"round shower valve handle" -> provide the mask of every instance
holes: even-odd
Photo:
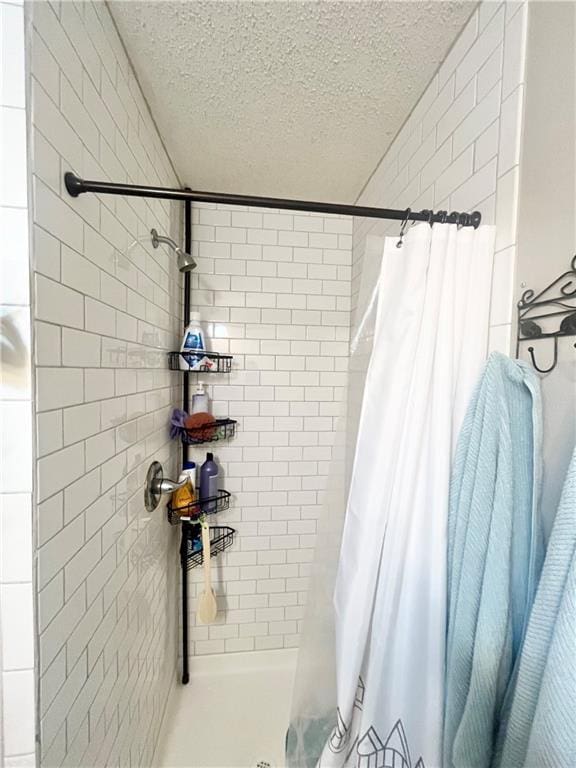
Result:
[[[180,481],[174,481],[163,477],[163,467],[159,462],[155,461],[149,466],[146,479],[145,494],[145,505],[148,512],[154,511],[160,502],[162,495],[170,494],[179,488],[183,487],[187,481],[186,477]]]

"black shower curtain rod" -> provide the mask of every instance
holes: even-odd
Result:
[[[422,221],[432,223],[454,223],[460,226],[477,228],[481,221],[481,213],[477,211],[472,213],[420,211],[389,209],[332,203],[209,192],[180,189],[105,182],[81,179],[70,171],[64,176],[66,188],[69,194],[74,197],[87,192],[162,199],[281,209],[395,220]]]

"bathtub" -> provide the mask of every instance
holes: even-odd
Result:
[[[297,649],[274,650],[194,657],[190,659],[190,682],[186,687],[178,683],[174,688],[167,706],[157,751],[156,764],[164,768],[254,768],[259,765],[280,768],[284,765],[284,741],[289,719],[292,691],[297,655]]]

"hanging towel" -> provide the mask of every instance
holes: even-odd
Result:
[[[511,705],[501,729],[498,752],[494,764],[502,768],[574,768],[576,764],[576,449],[567,474],[560,504],[551,535],[539,585],[521,653],[517,678],[511,697]]]
[[[529,366],[494,352],[489,359],[465,418],[457,447],[451,483],[448,523],[448,620],[443,768],[488,768],[491,762],[499,717],[522,641],[542,562],[542,538],[537,512],[541,469],[541,404],[538,378]]]

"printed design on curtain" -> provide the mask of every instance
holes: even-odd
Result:
[[[330,751],[337,754],[345,748],[348,742],[349,733],[348,732],[348,728],[341,715],[339,708],[337,710],[337,723],[328,741]]]
[[[328,745],[331,752],[337,754],[343,751],[346,747],[349,741],[349,728],[343,719],[339,708],[337,708],[337,723],[329,739]],[[365,689],[365,684],[360,676],[355,696],[354,705],[354,710],[361,712],[364,699]],[[354,721],[355,711],[351,720]]]
[[[387,740],[383,743],[375,728],[371,725],[362,736],[357,734],[343,764],[353,766],[357,768],[426,768],[421,756],[414,766],[411,761],[408,742],[402,721],[398,719],[388,736]],[[338,754],[345,750],[349,743],[357,715],[362,712],[365,692],[365,684],[360,677],[354,703],[354,709],[350,725],[346,724],[339,709],[337,709],[337,723],[328,741],[328,749],[334,754]],[[355,759],[353,763],[349,762],[354,755]]]
[[[354,707],[361,711],[363,707],[365,692],[365,685],[362,677],[359,677],[359,680],[355,696]]]

